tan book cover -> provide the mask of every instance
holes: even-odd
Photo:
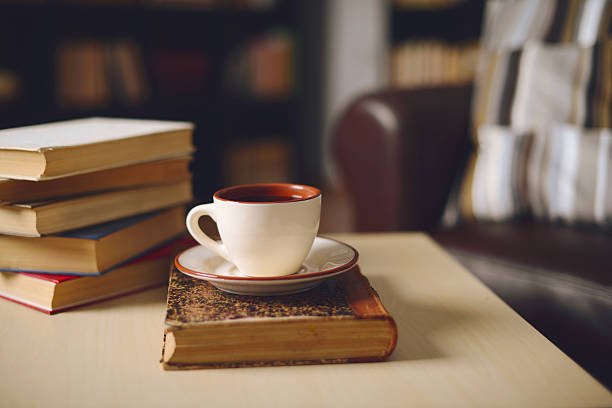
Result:
[[[37,180],[62,177],[132,164],[181,156],[191,153],[194,149],[192,143],[193,124],[188,122],[110,118],[89,118],[0,130],[0,177],[14,179]]]
[[[167,284],[169,266],[175,253],[192,241],[184,237],[180,237],[111,270],[101,276],[74,276],[62,274],[50,274],[0,271],[0,297],[49,314],[54,314],[93,303],[111,299],[155,287]]]
[[[58,99],[61,105],[68,107],[91,108],[96,108],[107,106],[111,100],[110,83],[105,60],[105,45],[99,41],[83,40],[85,41],[71,41],[61,46],[56,54]]]
[[[397,342],[397,328],[393,319],[382,304],[378,295],[357,267],[347,272],[327,280],[314,289],[299,294],[275,296],[253,296],[235,295],[219,290],[207,282],[189,277],[172,268],[170,276],[163,350],[161,363],[165,370],[313,364],[383,361],[392,353]]]
[[[112,71],[115,75],[116,86],[118,95],[122,103],[130,105],[139,105],[149,98],[150,94],[150,90],[146,80],[145,69],[141,52],[138,44],[132,41],[123,40],[115,43],[109,49]]]
[[[38,181],[5,179],[0,179],[0,205],[30,201],[38,201],[118,189],[186,180],[191,179],[191,173],[189,169],[190,155],[173,159],[142,163],[55,179]]]
[[[185,229],[185,210],[182,205],[168,209],[120,219],[64,233],[40,237],[25,237],[9,235],[0,235],[0,271],[32,272],[97,276],[184,233]]]
[[[191,180],[160,184],[134,188],[117,190],[57,200],[0,206],[0,233],[4,234],[34,237],[71,230],[134,215],[187,203],[193,200]]]

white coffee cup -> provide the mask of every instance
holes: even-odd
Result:
[[[235,265],[240,272],[248,276],[264,277],[289,275],[298,271],[311,248],[319,228],[321,197],[319,189],[303,185],[283,183],[266,183],[236,186],[218,190],[213,197],[213,203],[196,206],[188,213],[186,221],[188,230],[196,241]],[[218,242],[212,239],[201,230],[198,223],[199,218],[207,214],[216,222],[222,242]]]

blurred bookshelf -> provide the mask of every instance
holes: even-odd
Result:
[[[473,81],[476,66],[484,7],[484,0],[392,0],[389,7],[390,37],[390,82],[392,87],[403,88],[468,84]]]
[[[239,180],[247,182],[265,181],[271,175],[282,180],[316,184],[320,181],[320,158],[311,153],[319,151],[321,142],[316,135],[321,117],[321,78],[317,67],[321,64],[323,0],[138,0],[84,0],[62,1],[39,0],[35,1],[5,1],[0,3],[0,129],[17,126],[89,116],[109,116],[193,121],[196,125],[194,140],[197,150],[193,165],[195,194],[199,201],[207,201],[215,190],[234,181],[232,174],[240,174]],[[248,148],[253,148],[253,157],[275,157],[274,163],[284,168],[271,169],[269,163],[261,164],[262,168],[247,172],[238,164],[236,169],[229,169],[226,163],[241,163],[241,157],[249,157]]]

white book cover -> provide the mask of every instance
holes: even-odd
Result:
[[[191,122],[108,118],[92,118],[80,119],[0,130],[0,149],[42,152],[47,150],[93,144],[182,130],[191,130],[195,127]]]

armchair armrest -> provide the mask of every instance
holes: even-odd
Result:
[[[351,198],[355,213],[355,227],[359,231],[408,230],[429,230],[438,224],[453,182],[464,164],[470,148],[469,129],[469,118],[471,86],[425,88],[412,90],[386,90],[364,95],[351,104],[339,120],[332,136],[333,155],[344,178],[344,186]]]

